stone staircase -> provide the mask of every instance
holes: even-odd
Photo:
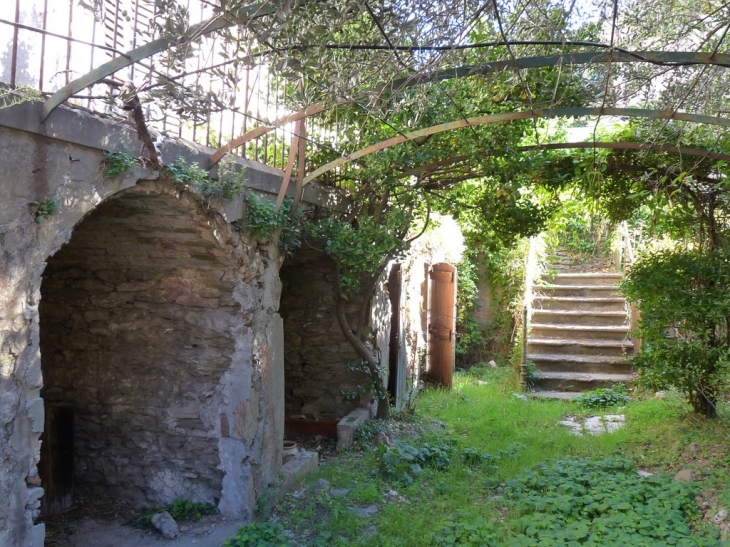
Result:
[[[535,364],[534,387],[538,396],[569,398],[581,392],[632,380],[632,370],[626,359],[633,354],[633,342],[628,338],[629,328],[628,305],[617,289],[622,276],[618,273],[564,271],[542,279],[545,284],[535,285],[526,358]]]

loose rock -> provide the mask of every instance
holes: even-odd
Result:
[[[330,486],[330,482],[326,480],[321,478],[315,483],[314,487],[314,491],[316,492],[325,490],[329,490]]]
[[[350,489],[346,488],[340,489],[334,489],[334,488],[330,490],[330,495],[334,497],[342,497],[346,496],[350,493]]]
[[[674,479],[678,481],[687,482],[693,481],[695,478],[695,472],[691,470],[687,469],[683,469],[675,475]]]
[[[354,513],[361,518],[368,518],[375,515],[379,513],[380,508],[376,505],[372,505],[368,506],[350,508]]]
[[[728,511],[725,509],[721,509],[712,517],[711,522],[716,525],[719,525],[723,523],[727,520],[728,515]]]
[[[168,539],[173,539],[179,536],[179,529],[177,524],[171,515],[166,511],[164,512],[157,513],[152,516],[151,522],[154,528],[159,531],[162,536]]]
[[[377,534],[377,526],[373,525],[372,525],[365,528],[362,533],[364,539],[369,539],[373,537],[373,536]]]

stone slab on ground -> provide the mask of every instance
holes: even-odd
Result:
[[[357,408],[341,419],[337,426],[337,433],[338,437],[337,450],[340,451],[351,446],[354,441],[354,433],[357,426],[366,422],[370,417],[370,411],[366,408]]]
[[[319,465],[319,458],[317,452],[305,451],[301,451],[299,456],[289,461],[283,465],[279,473],[282,480],[276,491],[276,496],[272,497],[271,507],[288,492],[297,486],[303,479],[308,474],[317,470]]]
[[[611,433],[621,428],[625,425],[625,415],[606,415],[604,416],[594,416],[588,417],[582,422],[577,420],[573,417],[568,417],[567,419],[560,421],[560,424],[568,428],[572,434],[579,436],[583,436],[584,432],[593,435],[601,435],[605,433]]]

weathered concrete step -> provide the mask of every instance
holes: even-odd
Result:
[[[633,354],[633,344],[631,340],[616,340],[582,339],[576,337],[568,338],[556,338],[531,336],[528,340],[528,353],[558,354],[569,355],[579,354],[584,355],[599,355],[625,357]]]
[[[538,295],[533,298],[533,309],[578,310],[609,311],[625,311],[627,306],[624,297],[594,297],[566,296]]]
[[[617,285],[622,279],[622,274],[618,273],[588,272],[565,272],[552,275],[546,275],[541,278],[548,284],[581,286],[588,285]]]
[[[533,322],[557,325],[609,326],[622,326],[628,324],[628,314],[624,311],[602,311],[580,310],[533,310],[532,315]]]
[[[541,390],[550,390],[573,391],[577,392],[592,390],[601,387],[609,387],[614,384],[630,382],[633,378],[632,374],[581,373],[567,372],[545,372],[537,370],[534,376],[534,383],[535,387]]]
[[[572,297],[616,297],[621,295],[618,286],[614,285],[567,285],[547,284],[535,285],[533,291],[539,296]]]
[[[539,323],[531,323],[531,337],[558,338],[564,338],[568,339],[572,338],[589,339],[616,340],[622,340],[627,339],[629,330],[627,326],[592,326],[564,324],[558,325]]]
[[[527,353],[527,359],[533,362],[538,370],[545,372],[568,372],[591,373],[624,374],[628,374],[632,372],[632,366],[623,356],[607,355],[592,355],[576,354],[572,355],[560,354],[551,354]]]

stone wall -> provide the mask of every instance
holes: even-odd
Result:
[[[280,271],[282,290],[280,310],[284,323],[285,353],[285,397],[287,414],[333,414],[343,416],[355,408],[369,403],[370,398],[366,393],[352,401],[343,395],[343,391],[357,392],[359,385],[364,385],[366,378],[363,374],[350,372],[347,362],[359,361],[359,357],[344,336],[336,317],[337,279],[334,263],[324,253],[303,247],[294,256],[286,259]],[[368,316],[371,334],[370,339],[387,368],[390,308],[382,276],[378,283]],[[357,317],[362,296],[354,296],[348,301],[346,312],[349,318]]]
[[[174,196],[129,192],[102,204],[77,226],[69,243],[48,261],[41,287],[40,316],[40,341],[44,387],[40,393],[46,405],[70,405],[74,415],[74,481],[76,492],[130,499],[142,504],[170,502],[177,498],[217,504],[221,494],[222,476],[216,438],[217,412],[211,407],[217,387],[230,362],[242,324],[241,294],[235,266],[219,248],[204,216],[184,206]]]
[[[99,485],[118,475],[127,453],[108,451],[122,440],[106,434],[103,421],[117,422],[121,411],[132,422],[123,434],[137,439],[137,454],[158,454],[173,475],[155,475],[173,490],[199,488],[202,497],[219,495],[219,509],[226,515],[249,519],[257,495],[277,478],[283,434],[283,354],[282,323],[278,314],[280,261],[276,247],[246,239],[228,223],[241,217],[241,208],[227,202],[201,209],[198,199],[153,180],[158,174],[140,169],[112,180],[103,176],[102,148],[140,149],[131,128],[61,108],[41,125],[39,104],[29,103],[0,111],[0,501],[0,546],[43,546],[44,527],[34,524],[43,491],[37,472],[44,421],[40,341],[57,357],[42,368],[79,370],[78,390],[88,394],[95,382],[96,395],[81,414],[79,433],[80,462],[85,451],[96,451],[104,457],[80,480]],[[169,229],[148,240],[129,245],[136,235],[98,243],[115,257],[127,255],[119,271],[99,265],[110,258],[94,247],[94,237],[84,240],[82,219],[107,200],[126,191],[118,203],[107,203],[112,208],[149,199],[192,223],[184,251],[195,256],[195,272],[187,272]],[[50,267],[43,292],[60,304],[39,323],[42,278],[48,258],[58,252],[60,261]],[[206,457],[204,470],[175,458],[182,438]],[[103,341],[139,354],[114,361],[107,352],[74,360]],[[162,152],[167,162],[181,154],[191,161],[206,152],[167,141]],[[36,222],[32,203],[51,197],[59,201],[59,210],[43,222]],[[92,270],[81,273],[74,291],[64,297],[59,290],[74,286],[73,277],[63,277],[64,261],[78,261]],[[153,481],[150,475],[141,483],[128,477],[122,488],[141,494]],[[142,398],[159,423],[128,412]],[[58,250],[72,239],[77,224],[82,234],[76,255]],[[251,181],[275,175],[253,169],[246,173]],[[49,382],[46,395],[63,399]],[[165,329],[187,325],[186,334]],[[96,428],[94,442],[82,438]],[[67,371],[54,380],[69,383]],[[150,328],[133,328],[138,318]],[[200,389],[198,405],[195,410],[193,392]],[[55,322],[56,335],[45,332]],[[195,241],[202,252],[192,253]],[[199,274],[197,264],[207,265]],[[127,374],[135,369],[137,380]]]

